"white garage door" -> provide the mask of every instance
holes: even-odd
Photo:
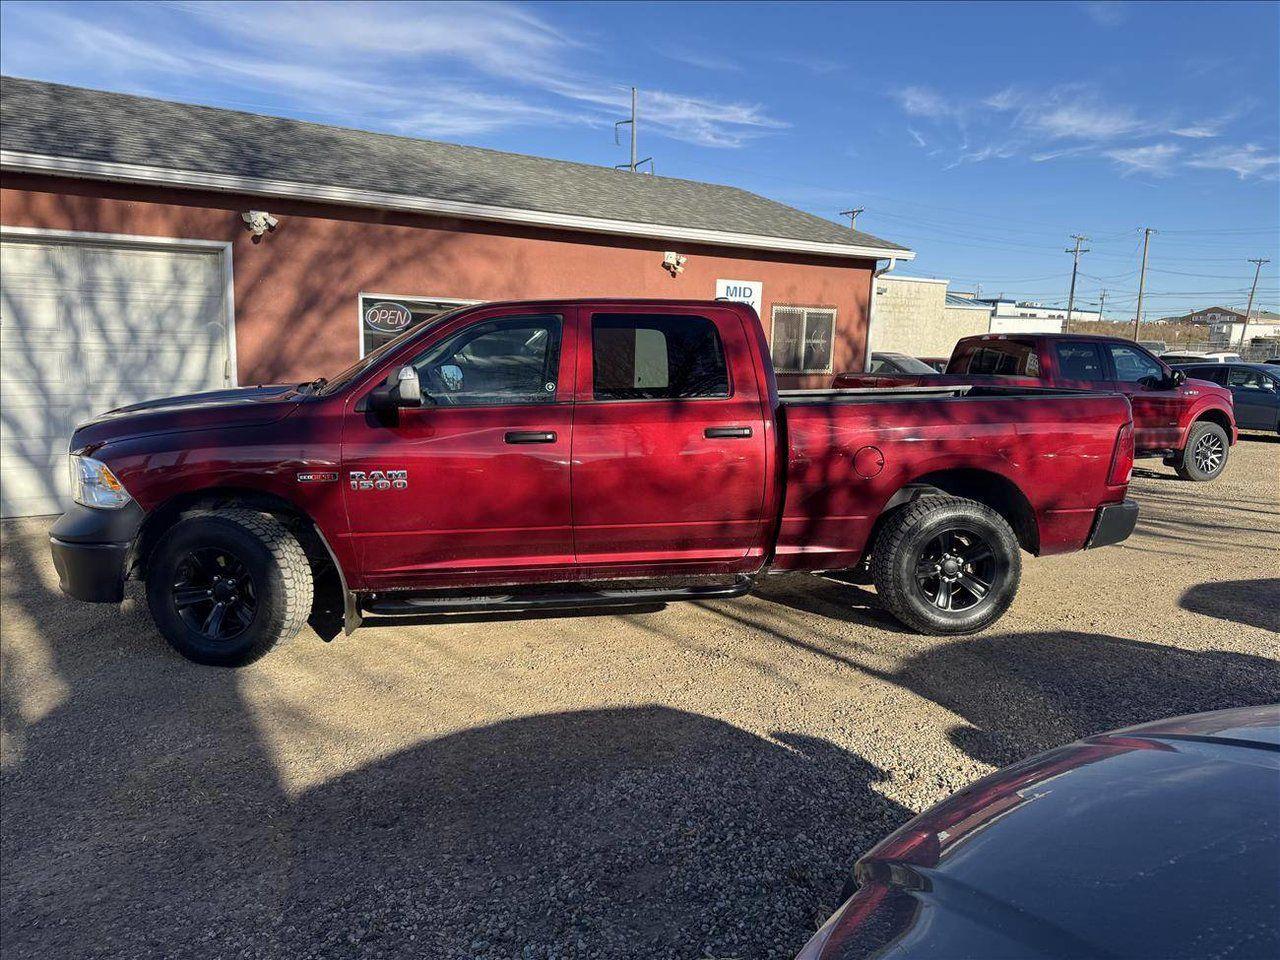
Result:
[[[0,244],[0,391],[3,408],[0,431],[0,516],[9,517],[59,513],[68,504],[66,452],[75,425],[97,414],[122,405],[156,397],[224,387],[231,382],[223,251],[59,238],[16,236],[7,232]]]

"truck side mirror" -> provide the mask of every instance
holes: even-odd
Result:
[[[1176,388],[1185,382],[1187,378],[1186,371],[1175,369],[1170,372],[1168,380],[1170,388]]]
[[[424,402],[416,369],[411,365],[406,364],[392,368],[385,382],[369,394],[369,404],[372,409],[378,411],[388,411],[405,407],[420,407]]]

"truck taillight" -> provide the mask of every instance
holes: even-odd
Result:
[[[1134,442],[1134,434],[1132,422],[1126,422],[1118,432],[1108,477],[1108,484],[1114,486],[1126,485],[1130,482],[1134,460],[1135,447]]]

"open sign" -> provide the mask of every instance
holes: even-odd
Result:
[[[401,304],[388,301],[380,301],[372,304],[364,312],[364,322],[368,327],[379,332],[397,334],[408,328],[412,321],[412,315],[409,309]]]

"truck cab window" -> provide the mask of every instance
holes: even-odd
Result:
[[[555,401],[562,323],[560,316],[531,316],[527,317],[508,317],[469,326],[429,349],[413,361],[422,390],[438,406],[471,406],[549,403]]]
[[[1115,379],[1120,382],[1139,383],[1149,386],[1155,386],[1163,381],[1165,375],[1163,367],[1149,355],[1135,347],[1114,343],[1108,345],[1115,370]]]
[[[597,314],[592,317],[593,395],[598,400],[678,399],[724,398],[729,396],[728,376],[723,345],[713,322],[704,317],[677,315]]]

